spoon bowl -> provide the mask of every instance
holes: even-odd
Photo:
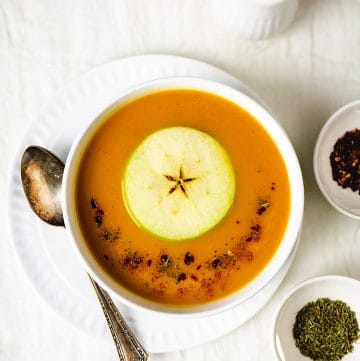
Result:
[[[61,205],[61,188],[64,169],[64,163],[52,153],[42,147],[34,146],[30,146],[24,151],[21,162],[21,175],[24,192],[34,212],[43,220],[51,225],[60,226],[64,226],[63,215]]]

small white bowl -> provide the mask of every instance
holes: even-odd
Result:
[[[345,105],[333,114],[323,127],[318,137],[314,151],[313,164],[315,177],[320,190],[331,205],[344,214],[353,218],[360,219],[360,196],[358,192],[354,192],[349,188],[341,188],[332,177],[332,171],[330,161],[330,155],[333,151],[333,147],[337,140],[344,135],[346,131],[356,128],[360,129],[360,99]]]
[[[278,360],[305,361],[310,359],[302,355],[297,347],[296,347],[292,332],[296,317],[297,312],[308,302],[315,301],[319,298],[329,297],[332,300],[340,300],[344,302],[356,313],[358,322],[360,324],[360,281],[347,277],[332,275],[313,278],[302,283],[293,289],[285,298],[281,303],[275,317],[273,329],[272,343],[274,356]],[[360,344],[354,346],[354,351],[344,357],[344,361],[360,360]]]
[[[284,30],[293,20],[297,11],[298,5],[298,0],[227,0],[226,2],[218,0],[213,0],[212,5],[217,17],[221,20],[221,25],[235,33],[242,39],[253,40],[260,40],[269,38]]]

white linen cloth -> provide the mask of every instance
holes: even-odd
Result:
[[[23,273],[11,247],[10,237],[7,233],[5,199],[6,179],[16,146],[30,121],[63,84],[94,66],[125,56],[148,53],[174,54],[196,58],[220,67],[235,75],[262,97],[280,119],[294,144],[302,165],[306,191],[304,228],[299,249],[291,270],[277,293],[261,312],[240,328],[216,341],[184,351],[151,356],[152,360],[184,361],[188,360],[209,361],[218,360],[271,361],[271,333],[272,319],[280,299],[295,285],[310,277],[326,274],[341,274],[360,279],[360,265],[355,269],[349,265],[360,259],[360,231],[359,222],[341,215],[327,203],[316,186],[312,169],[312,154],[315,141],[322,125],[333,112],[347,102],[360,97],[360,2],[355,0],[302,0],[295,20],[286,31],[269,40],[256,42],[241,41],[232,32],[224,29],[212,9],[212,1],[110,0],[0,0],[0,186],[2,198],[0,205],[0,227],[2,234],[0,245],[0,361],[118,360],[113,344],[96,340],[74,329],[52,312],[35,293]]]

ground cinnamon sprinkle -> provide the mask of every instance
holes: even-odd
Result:
[[[330,161],[332,169],[332,175],[337,184],[343,188],[350,188],[352,191],[360,193],[360,130],[356,128],[345,133],[342,137],[338,139],[334,146],[333,151],[330,156]]]
[[[195,280],[193,281],[198,281],[198,277],[196,275],[192,274],[191,275],[191,279]]]

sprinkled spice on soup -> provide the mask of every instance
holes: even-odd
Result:
[[[160,91],[137,99],[117,109],[107,116],[86,147],[78,170],[76,191],[78,220],[87,245],[97,261],[117,282],[145,298],[172,305],[189,305],[205,303],[224,297],[242,288],[260,273],[274,255],[282,239],[289,217],[290,198],[288,178],[284,162],[275,144],[259,123],[243,109],[225,99],[203,92],[183,89]]]

